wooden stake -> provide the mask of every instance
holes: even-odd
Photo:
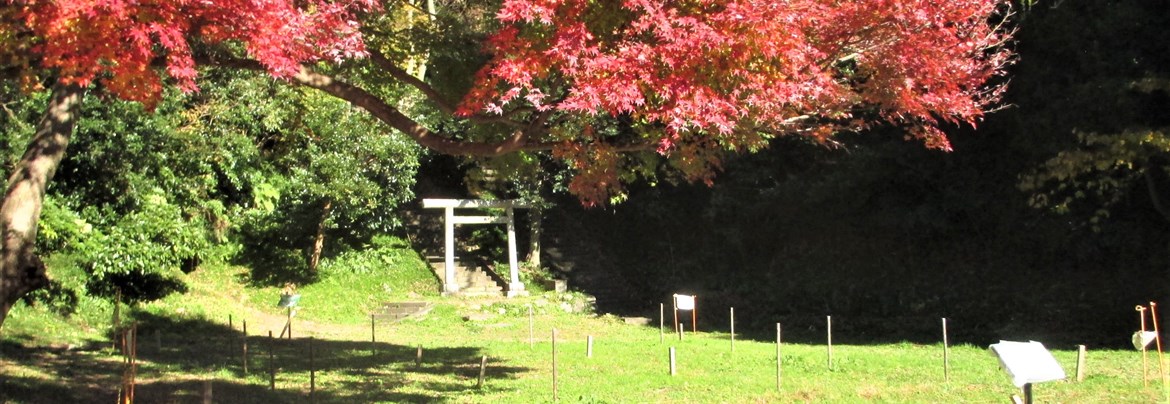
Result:
[[[552,380],[553,400],[556,401],[558,400],[557,371],[556,350],[556,341],[557,331],[554,327],[551,332],[552,360]]]
[[[213,389],[212,382],[210,379],[206,379],[203,381],[202,392],[202,404],[212,404],[214,400],[213,399]]]
[[[480,370],[477,385],[477,389],[482,389],[484,384],[486,369],[487,357],[485,355],[481,357]]]
[[[832,327],[831,316],[826,316],[827,325],[826,329],[827,343],[827,359],[828,369],[831,370],[833,369],[833,362],[832,339]]]
[[[776,323],[776,386],[779,391],[781,388],[782,367],[781,344],[781,323]]]
[[[529,340],[530,348],[534,348],[534,312],[533,308],[530,304],[528,308],[529,330]]]
[[[270,391],[275,391],[275,382],[276,366],[274,353],[275,339],[273,338],[273,334],[270,329],[268,333],[269,339],[269,353],[270,387]]]
[[[731,352],[734,353],[735,351],[735,324],[734,307],[730,307],[730,344]]]
[[[1161,379],[1165,380],[1165,372],[1163,362],[1163,351],[1161,341],[1155,302],[1149,302],[1150,315],[1155,334],[1155,341],[1158,354],[1159,375]]]
[[[674,326],[676,334],[681,329],[679,325],[678,315],[677,302],[677,297],[672,297],[673,312],[674,320]]]
[[[669,347],[669,372],[670,376],[674,376],[677,374],[676,361],[676,351],[675,347]]]
[[[314,337],[309,337],[308,343],[309,357],[310,379],[310,385],[309,398],[310,402],[315,402],[315,362],[314,341]]]
[[[692,332],[697,332],[697,296],[692,296],[693,302],[694,304],[691,311],[692,313]]]
[[[944,381],[949,382],[949,342],[947,326],[947,320],[944,316],[942,319],[943,347],[943,354],[944,376]]]
[[[242,338],[242,373],[246,375],[248,372],[248,337],[247,324],[246,320],[242,320],[243,335]]]
[[[416,363],[416,368],[420,368],[421,366],[423,354],[423,349],[421,345],[421,344],[417,346],[415,365]]]
[[[1032,383],[1027,383],[1023,386],[1024,400],[1024,404],[1033,404],[1033,387]]]
[[[376,331],[375,318],[374,314],[370,314],[371,336],[371,356],[377,356]]]
[[[1078,345],[1078,352],[1076,366],[1076,375],[1075,377],[1077,382],[1083,382],[1085,376],[1086,366],[1086,345]]]
[[[287,319],[288,339],[291,340],[293,334],[292,330],[291,315],[292,306],[288,307],[286,313]]]
[[[593,336],[591,335],[587,337],[587,358],[591,358],[592,357],[593,349]]]
[[[230,313],[229,315],[229,328],[230,330],[234,330],[233,316]]]
[[[1164,368],[1165,359],[1163,355],[1163,351],[1161,341],[1155,302],[1151,301],[1149,303],[1152,321],[1155,333],[1155,340],[1158,352],[1158,356],[1159,374],[1163,389],[1164,399],[1166,402],[1170,402],[1170,388]]]

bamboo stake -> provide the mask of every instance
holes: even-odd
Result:
[[[781,345],[781,323],[776,323],[776,384],[777,390],[781,389],[782,366]]]
[[[677,374],[676,359],[676,347],[669,347],[669,372],[670,376],[674,376]]]
[[[734,307],[730,307],[730,344],[731,352],[734,353],[735,351],[735,324]]]
[[[554,327],[551,332],[552,360],[552,380],[553,400],[558,402],[557,368],[556,353],[556,341],[557,331]]]
[[[949,382],[949,342],[947,326],[947,320],[944,316],[942,319],[943,347],[943,354],[944,376],[944,381]]]
[[[1139,337],[1139,342],[1143,346],[1141,346],[1143,369],[1143,383],[1145,387],[1148,387],[1148,365],[1146,345],[1144,342],[1144,335],[1146,331],[1145,313],[1146,307],[1139,305],[1135,306],[1135,311],[1139,311],[1141,337]]]
[[[826,316],[827,325],[826,329],[827,345],[827,359],[828,369],[831,370],[833,369],[833,362],[832,339],[832,327],[831,316]]]
[[[659,324],[660,332],[660,344],[664,342],[664,304],[660,302],[660,320]]]

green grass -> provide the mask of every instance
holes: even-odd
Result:
[[[435,280],[402,244],[387,244],[367,259],[369,270],[346,260],[363,260],[361,256],[342,257],[324,266],[320,282],[300,287],[302,308],[294,322],[294,340],[268,340],[267,333],[279,334],[286,313],[274,306],[280,289],[246,286],[247,268],[211,265],[187,276],[190,292],[126,311],[139,325],[139,359],[137,396],[140,402],[197,402],[204,382],[211,381],[217,402],[249,403],[306,402],[310,388],[310,369],[314,369],[315,397],[317,402],[552,402],[552,328],[557,328],[558,397],[564,402],[709,402],[1005,402],[1016,391],[986,346],[957,346],[950,349],[950,381],[944,381],[941,344],[834,345],[832,369],[828,366],[826,346],[811,344],[782,344],[782,386],[776,387],[775,341],[737,340],[733,353],[728,334],[715,332],[660,337],[657,327],[630,325],[615,317],[566,313],[561,308],[582,296],[545,294],[506,300],[471,300],[437,297]],[[81,313],[64,319],[46,308],[18,306],[4,325],[0,348],[0,403],[114,402],[125,365],[111,343],[111,304],[83,297]],[[1036,402],[1157,402],[1163,395],[1158,383],[1141,384],[1141,354],[1131,351],[1090,350],[1087,380],[1036,385]],[[395,323],[377,323],[376,342],[371,340],[368,310],[387,300],[429,300],[436,305],[429,314]],[[1075,369],[1075,351],[1053,351],[1070,377]],[[249,372],[242,372],[244,320],[248,321]],[[485,385],[476,388],[481,356],[488,356]],[[668,348],[677,350],[677,375],[669,375]],[[269,390],[268,366],[277,367],[276,391]],[[528,309],[534,307],[533,338],[530,342]],[[593,357],[586,357],[587,337],[594,337]],[[465,320],[471,314],[487,315],[487,320]],[[423,349],[422,364],[415,363],[419,346]],[[1158,364],[1151,354],[1151,376]]]

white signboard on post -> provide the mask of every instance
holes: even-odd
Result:
[[[1027,384],[1045,382],[1066,379],[1066,374],[1052,355],[1040,342],[1032,341],[1027,342],[1001,341],[997,344],[993,344],[989,347],[997,356],[1002,367],[1012,379],[1014,386],[1023,387]]]

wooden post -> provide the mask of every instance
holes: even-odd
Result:
[[[292,306],[288,307],[286,312],[287,318],[288,339],[292,341],[292,334],[293,336],[291,318],[291,314]]]
[[[421,366],[423,354],[423,349],[420,343],[417,347],[415,365],[416,363],[416,368],[420,368]]]
[[[477,385],[477,389],[481,389],[483,387],[485,378],[487,358],[485,354],[481,358],[479,375]]]
[[[678,333],[680,329],[678,318],[677,300],[677,296],[673,297],[672,298],[673,313],[674,319],[674,324],[675,332]],[[681,341],[681,336],[680,339]]]
[[[375,318],[374,314],[370,314],[371,336],[371,356],[377,356],[376,333]]]
[[[242,372],[245,376],[248,372],[248,336],[247,325],[246,320],[242,320],[242,327],[243,331],[242,340]]]
[[[534,311],[532,305],[529,305],[528,308],[529,330],[529,341],[530,349],[534,347]]]
[[[943,355],[944,377],[944,381],[949,382],[949,342],[947,326],[947,320],[944,316],[942,319],[943,347]]]
[[[209,379],[204,379],[202,386],[202,404],[211,404],[214,402],[213,397],[213,390],[212,381]]]
[[[269,356],[270,390],[275,392],[275,382],[276,366],[274,353],[275,339],[273,338],[273,334],[270,329],[268,333],[269,337]]]
[[[691,311],[692,313],[692,332],[697,332],[697,296],[692,296],[693,302],[694,304]]]
[[[1033,388],[1032,383],[1027,383],[1023,385],[1024,403],[1026,404],[1033,404]]]
[[[1078,345],[1078,352],[1076,366],[1076,375],[1075,377],[1077,382],[1083,382],[1085,374],[1086,358],[1086,345]]]
[[[590,335],[587,338],[587,358],[591,358],[592,357],[593,349],[593,337],[594,336]]]
[[[136,393],[137,360],[137,347],[138,338],[137,329],[138,323],[134,322],[131,327],[130,336],[131,341],[130,346],[130,375],[129,402],[133,403]]]
[[[782,366],[781,345],[781,323],[776,323],[776,386],[779,391],[781,387]]]
[[[734,353],[735,351],[735,324],[734,307],[730,307],[730,344],[731,352]]]
[[[832,339],[832,329],[831,316],[826,316],[827,325],[826,329],[827,345],[827,359],[828,369],[831,370],[833,369],[833,362]]]
[[[309,398],[310,402],[315,402],[315,362],[314,341],[314,337],[309,337],[308,343],[309,357],[310,379],[310,385]]]
[[[556,350],[556,341],[557,331],[554,327],[551,332],[552,360],[552,380],[553,400],[556,401],[558,400],[557,371]]]
[[[671,376],[675,376],[677,374],[676,361],[676,351],[675,347],[669,347],[669,372]]]
[[[1158,356],[1159,379],[1163,381],[1163,388],[1166,389],[1165,383],[1166,381],[1166,375],[1164,367],[1164,360],[1157,314],[1155,302],[1151,301],[1149,304],[1151,319],[1155,334],[1155,339]]]
[[[230,313],[229,315],[229,328],[230,330],[234,330],[233,316]]]

